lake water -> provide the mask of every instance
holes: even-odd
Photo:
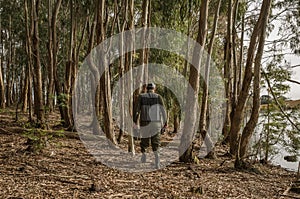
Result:
[[[272,161],[273,164],[276,165],[280,165],[282,167],[292,171],[296,171],[298,170],[299,160],[300,162],[300,157],[298,157],[298,161],[296,162],[289,162],[285,160],[284,161],[284,156],[289,155],[286,151],[282,150],[284,151],[281,151],[281,154],[277,155]]]
[[[284,159],[285,156],[293,155],[294,154],[289,154],[285,149],[285,147],[281,145],[283,143],[276,143],[278,144],[272,146],[272,148],[276,148],[279,153],[277,154],[271,155],[269,158],[273,165],[279,165],[283,168],[293,171],[298,171],[299,162],[300,160],[300,156],[297,157],[297,162],[289,162],[285,160]],[[252,138],[252,144],[259,142],[261,136],[263,135],[263,136],[265,140],[264,134],[267,132],[264,132],[263,127],[264,122],[266,124],[268,121],[265,115],[261,113],[259,119],[258,124],[256,128],[254,136]],[[286,129],[287,130],[292,128],[288,126]],[[270,118],[269,122],[273,122],[271,118]],[[284,135],[285,139],[290,139]],[[271,143],[274,142],[274,138],[273,137],[273,141],[270,141]],[[298,151],[298,154],[300,154],[300,151]]]

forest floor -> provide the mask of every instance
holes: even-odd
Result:
[[[87,150],[81,140],[75,137],[63,136],[44,137],[43,140],[39,140],[40,145],[35,145],[35,153],[31,149],[32,143],[28,140],[37,140],[29,135],[32,131],[27,125],[26,120],[21,114],[19,122],[14,121],[14,113],[10,111],[1,111],[0,117],[0,198],[292,198],[282,195],[296,178],[296,173],[281,168],[277,166],[255,164],[254,169],[246,171],[234,170],[233,161],[224,155],[225,149],[217,146],[217,160],[201,159],[199,164],[186,164],[175,162],[164,168],[155,171],[143,173],[128,173],[105,166],[96,160]],[[58,115],[53,115],[49,120],[49,126],[54,128]],[[293,194],[293,198],[300,198],[300,195]],[[66,132],[58,131],[63,134]]]

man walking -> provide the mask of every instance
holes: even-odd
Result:
[[[160,167],[160,159],[159,155],[160,139],[160,133],[162,129],[162,123],[164,128],[166,128],[166,113],[163,100],[160,95],[155,93],[155,83],[149,83],[146,88],[147,88],[147,92],[139,95],[138,100],[134,109],[133,120],[136,127],[136,125],[139,117],[140,124],[141,140],[140,146],[141,148],[142,156],[141,160],[144,164],[146,161],[146,153],[145,155],[146,150],[149,146],[151,140],[151,144],[155,157],[155,166],[158,170]]]

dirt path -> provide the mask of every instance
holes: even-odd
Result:
[[[254,172],[243,172],[234,170],[232,161],[220,157],[216,160],[201,160],[199,165],[189,165],[176,162],[161,170],[145,173],[127,173],[107,167],[96,161],[94,157],[87,152],[87,150],[81,141],[77,139],[61,138],[54,138],[45,142],[46,146],[38,153],[31,153],[27,152],[28,144],[28,138],[22,136],[21,132],[13,131],[16,124],[2,117],[0,119],[0,127],[6,131],[0,130],[0,198],[286,198],[281,196],[292,181],[295,180],[295,173],[289,172],[277,167],[271,166],[254,165],[262,173]]]

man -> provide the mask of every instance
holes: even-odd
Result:
[[[146,88],[147,88],[147,92],[139,95],[138,100],[135,106],[134,111],[133,120],[136,128],[137,125],[138,117],[140,122],[141,142],[140,144],[142,155],[141,161],[144,163],[146,162],[146,153],[145,155],[146,150],[149,146],[151,140],[151,144],[155,157],[155,166],[158,170],[160,167],[159,149],[160,145],[160,133],[162,129],[162,124],[164,124],[163,129],[167,128],[166,121],[166,114],[162,97],[158,94],[155,93],[155,87],[156,87],[154,83],[149,83]]]

